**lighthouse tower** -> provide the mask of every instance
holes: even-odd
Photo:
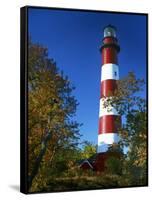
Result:
[[[100,98],[99,119],[98,142],[98,151],[96,155],[95,155],[91,158],[82,162],[80,166],[83,169],[91,169],[95,171],[99,171],[102,172],[105,170],[106,166],[106,162],[108,158],[112,156],[116,157],[120,157],[121,155],[119,151],[109,151],[109,147],[113,145],[114,144],[118,144],[120,137],[119,139],[118,129],[121,123],[121,117],[118,113],[114,106],[110,105],[107,101],[112,99],[113,98],[115,94],[115,90],[117,89],[117,82],[119,79],[119,73],[118,60],[117,56],[120,49],[116,36],[116,28],[113,26],[109,25],[104,28],[104,36],[102,42],[101,49],[100,47],[102,64],[101,69],[101,73],[100,94]]]
[[[119,116],[117,111],[113,106],[109,105],[106,106],[106,101],[114,96],[114,92],[117,88],[117,80],[119,80],[119,71],[118,60],[117,56],[120,49],[116,36],[116,29],[113,25],[109,25],[104,28],[104,35],[101,48],[100,47],[102,64],[101,69],[101,73],[100,94],[100,101],[99,116],[99,120],[98,141],[98,153],[103,153],[107,152],[109,147],[113,144],[117,144],[119,142],[118,127],[118,121],[120,121],[121,116]]]

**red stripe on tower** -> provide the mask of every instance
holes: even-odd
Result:
[[[119,128],[120,128],[121,121],[121,117],[118,115],[102,115],[104,116],[100,117],[99,122],[99,134],[103,134],[106,133],[104,134],[111,133],[117,133],[118,129]]]
[[[100,94],[100,98],[104,97],[113,96],[115,91],[117,88],[117,81],[115,80],[109,79],[107,80],[103,80],[101,83]]]
[[[109,146],[113,144],[114,143],[118,143],[119,140],[118,129],[121,125],[121,116],[119,116],[117,110],[111,105],[107,105],[109,106],[105,107],[104,103],[108,98],[112,98],[115,94],[115,90],[117,89],[117,80],[119,80],[118,56],[117,55],[120,50],[120,48],[117,41],[116,34],[116,30],[114,26],[108,25],[108,26],[104,28],[104,34],[103,43],[101,47],[102,63],[101,81],[100,90],[100,100],[99,121],[98,142],[98,151],[99,153],[107,151]]]

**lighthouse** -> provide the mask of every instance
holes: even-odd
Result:
[[[83,161],[80,166],[83,169],[89,169],[102,172],[106,169],[106,161],[111,157],[120,157],[120,151],[109,151],[109,148],[115,144],[118,144],[120,139],[119,135],[118,130],[121,124],[121,117],[116,109],[117,107],[107,102],[111,102],[112,98],[114,98],[116,94],[117,87],[117,83],[119,79],[118,52],[119,54],[120,49],[116,35],[116,29],[113,25],[109,25],[104,28],[103,33],[104,31],[103,38],[100,50],[101,54],[101,71],[100,92],[99,113],[99,117],[98,140],[98,148],[96,154],[90,158]]]
[[[98,153],[103,153],[107,152],[109,147],[114,144],[118,144],[119,140],[118,127],[118,125],[120,125],[121,117],[118,113],[115,107],[109,104],[106,104],[106,100],[107,101],[114,97],[116,89],[117,89],[117,82],[119,79],[119,77],[118,54],[120,50],[120,49],[116,35],[116,29],[113,25],[109,25],[104,28],[104,34],[101,47],[100,49],[101,55],[101,63],[102,61],[101,72],[100,93],[100,97],[99,118],[98,139]]]

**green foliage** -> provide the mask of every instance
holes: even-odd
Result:
[[[122,161],[123,163],[122,159],[119,159],[121,158],[114,156],[116,157],[112,156],[111,156],[107,159],[106,164],[106,169],[107,173],[112,174],[116,174],[114,175],[118,174],[116,175],[121,175],[122,171]]]
[[[92,144],[91,142],[85,141],[81,152],[83,153],[81,153],[82,159],[87,159],[94,155],[97,151],[97,145]]]

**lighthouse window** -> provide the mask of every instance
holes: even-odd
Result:
[[[108,30],[107,35],[110,36],[111,34],[110,30],[109,32]]]
[[[117,76],[117,72],[115,71],[114,75]]]

